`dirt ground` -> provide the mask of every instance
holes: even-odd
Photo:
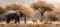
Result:
[[[0,22],[0,27],[60,27],[60,24],[57,22],[54,23],[54,22],[51,24],[45,24],[41,22],[39,25],[39,23],[35,24],[37,23],[29,23],[31,24],[27,23],[28,24],[22,23],[16,23],[18,24],[11,23],[7,24],[4,22]]]

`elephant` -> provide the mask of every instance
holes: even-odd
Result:
[[[10,23],[11,18],[12,19],[15,19],[15,23],[19,22],[18,23],[21,21],[19,20],[21,16],[22,18],[24,16],[23,13],[24,12],[16,12],[14,13],[10,13],[5,16],[7,17],[6,21],[7,19],[6,23]]]

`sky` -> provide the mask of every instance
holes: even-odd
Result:
[[[21,4],[29,7],[33,2],[42,1],[40,0],[0,0],[0,6],[1,6],[13,3]],[[59,4],[60,0],[41,0],[44,1],[55,4],[55,5],[60,6],[60,2]]]

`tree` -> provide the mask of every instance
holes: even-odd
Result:
[[[5,11],[1,6],[0,9],[0,15],[5,13]]]
[[[6,5],[6,9],[9,10],[17,10],[17,5],[15,4],[9,4],[11,5]]]
[[[7,5],[6,8],[7,10],[11,10],[9,9],[14,10],[18,10],[24,14],[24,21],[26,24],[26,18],[29,18],[33,16],[35,12],[34,11],[32,8],[28,8],[20,4],[10,4],[12,5]]]
[[[24,21],[26,24],[26,18],[32,18],[30,17],[34,16],[35,11],[31,8],[28,8],[24,6],[20,6],[19,4],[18,9],[19,10],[21,10],[24,14]]]
[[[53,21],[59,21],[56,13],[52,13],[48,15],[50,20]]]
[[[53,5],[43,1],[39,1],[34,3],[30,6],[35,10],[39,10],[39,11],[41,14],[41,19],[43,18],[42,17],[45,11],[54,11],[52,9],[54,8],[51,8],[55,6]],[[42,20],[39,21],[43,22],[42,21]],[[46,19],[47,19],[47,18],[46,17]]]
[[[2,21],[5,13],[6,13],[6,12],[5,8],[4,8],[0,6],[0,21]]]

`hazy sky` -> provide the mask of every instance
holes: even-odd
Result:
[[[22,4],[28,6],[30,6],[32,2],[40,1],[38,0],[0,0],[0,5],[2,6],[6,4],[17,3]],[[42,0],[44,1],[48,1],[46,2],[52,3],[59,6],[60,4],[59,5],[60,0]]]

